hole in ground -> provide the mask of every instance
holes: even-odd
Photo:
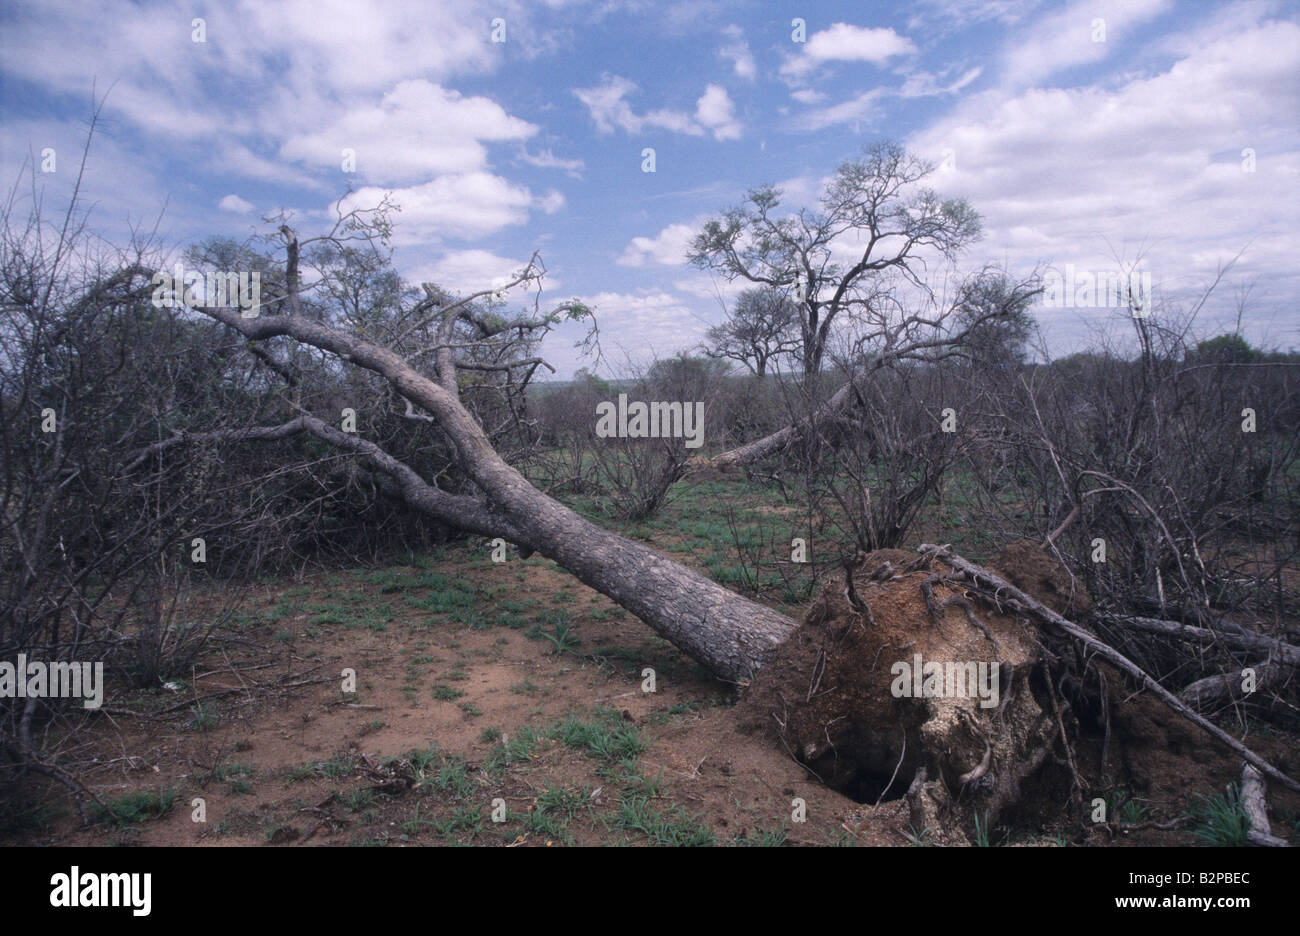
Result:
[[[905,754],[899,736],[892,744],[876,736],[854,737],[850,745],[825,754],[807,764],[831,788],[858,803],[872,805],[902,798],[921,764],[919,738],[908,737]]]

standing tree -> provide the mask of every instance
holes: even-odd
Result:
[[[779,217],[781,191],[769,183],[748,192],[745,203],[708,222],[693,241],[689,259],[697,267],[720,271],[730,282],[738,278],[796,296],[804,378],[820,373],[836,320],[847,317],[875,319],[892,313],[890,273],[926,292],[924,251],[935,251],[948,260],[980,236],[980,218],[965,200],[941,200],[933,191],[916,185],[934,171],[933,166],[906,153],[899,145],[886,142],[869,146],[861,160],[846,162],[836,170],[821,198],[820,210],[803,209]]]
[[[712,358],[733,360],[741,363],[752,373],[761,379],[766,375],[769,365],[778,363],[782,356],[794,354],[802,347],[799,335],[799,310],[797,304],[782,290],[770,287],[748,289],[740,294],[724,322],[709,329],[704,353]]]

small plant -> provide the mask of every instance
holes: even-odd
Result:
[[[1136,798],[1124,800],[1116,812],[1124,825],[1137,825],[1145,821],[1148,813],[1148,808],[1142,801]]]
[[[433,698],[442,701],[453,701],[465,695],[465,692],[459,689],[442,684],[436,684],[431,689]]]
[[[934,844],[933,838],[934,828],[927,826],[918,833],[913,826],[909,824],[908,831],[903,833],[908,842],[915,847],[932,847]]]
[[[213,714],[204,710],[201,705],[196,704],[191,710],[193,716],[187,725],[192,730],[198,732],[206,732],[217,726],[218,722],[218,718]]]
[[[572,632],[570,625],[563,621],[557,621],[550,632],[540,630],[540,635],[552,643],[557,654],[566,652],[575,653],[580,640]]]
[[[1245,811],[1240,801],[1237,784],[1229,783],[1224,794],[1216,796],[1194,795],[1196,802],[1192,812],[1198,824],[1192,833],[1210,845],[1221,847],[1241,847],[1246,845],[1249,825]]]
[[[1009,831],[1004,833],[1002,839],[995,843],[990,843],[987,812],[985,817],[983,825],[977,812],[974,818],[975,822],[975,845],[978,847],[989,847],[1005,845],[1010,837]]]

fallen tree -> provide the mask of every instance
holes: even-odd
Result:
[[[389,348],[296,314],[298,244],[289,232],[287,314],[262,314],[247,318],[240,309],[202,304],[197,309],[253,342],[284,335],[336,356],[339,360],[380,375],[413,410],[411,416],[431,420],[454,451],[458,467],[469,477],[480,496],[452,494],[423,478],[375,444],[339,430],[308,413],[279,426],[237,430],[228,438],[274,440],[296,432],[308,432],[327,442],[362,456],[372,468],[389,478],[402,498],[412,507],[455,528],[507,540],[548,557],[650,625],[658,633],[722,679],[746,683],[797,624],[792,619],[744,597],[646,547],[598,527],[537,489],[498,453],[484,429],[462,403],[457,375],[464,362],[452,355],[452,323],[466,321],[483,333],[523,327],[519,322],[493,322],[478,314],[466,300],[428,310],[440,322],[432,379]],[[532,359],[500,362],[497,367],[536,366]],[[163,441],[162,446],[178,445],[194,435]]]

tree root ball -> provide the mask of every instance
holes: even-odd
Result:
[[[860,803],[871,805],[907,796],[917,822],[946,829],[971,828],[976,816],[986,829],[1004,809],[1019,802],[1048,759],[1062,731],[1046,695],[1039,633],[1034,623],[979,598],[945,563],[898,550],[882,550],[863,556],[851,571],[831,576],[798,629],[754,679],[737,712],[747,730],[774,733],[780,744],[823,782]],[[1088,596],[1036,544],[1015,544],[989,565],[1041,600],[1081,609]]]

